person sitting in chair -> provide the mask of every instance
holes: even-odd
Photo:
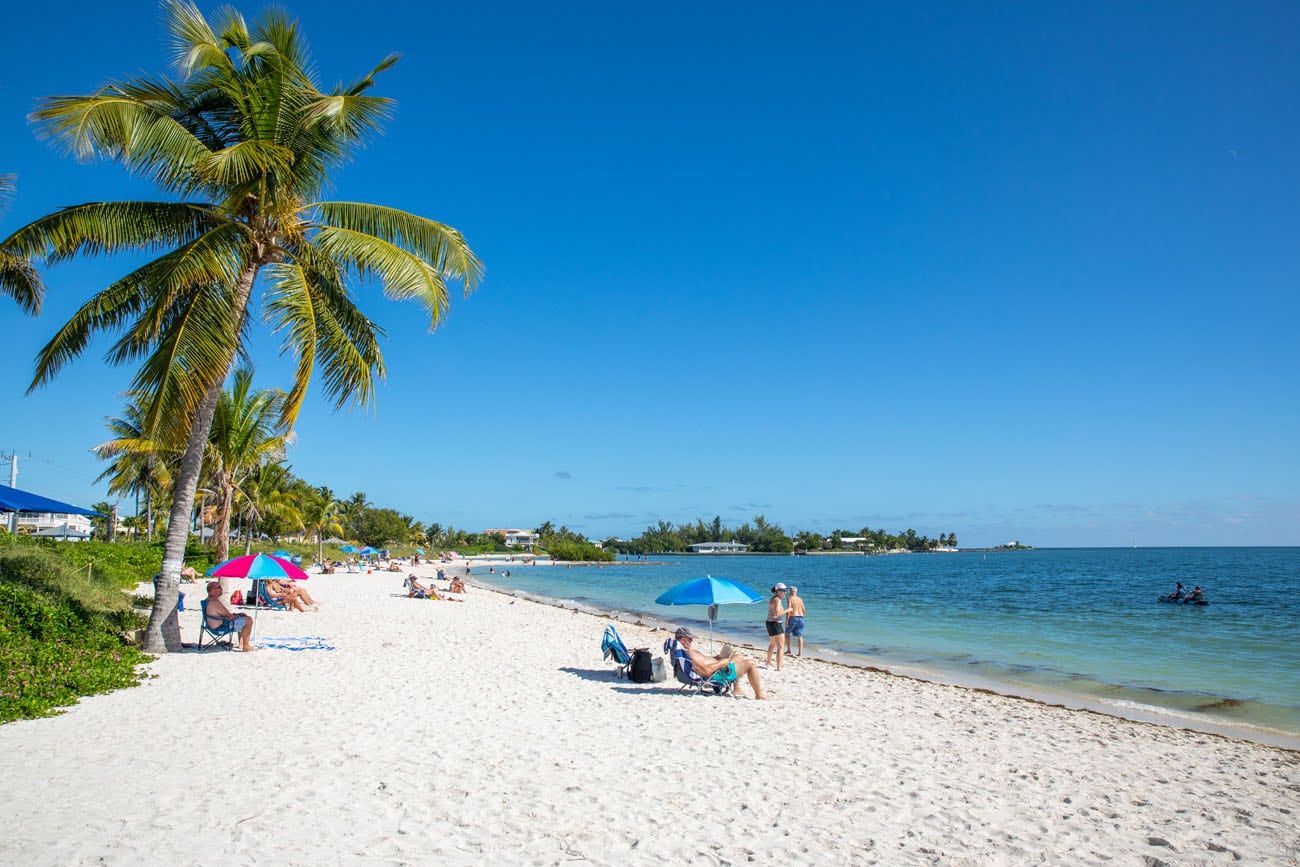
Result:
[[[224,623],[229,622],[239,634],[241,651],[250,652],[254,650],[250,640],[253,623],[251,619],[244,615],[234,615],[221,600],[222,587],[219,581],[211,581],[207,585],[206,624],[210,629],[219,629]]]
[[[301,612],[306,612],[306,605],[314,605],[309,596],[295,587],[289,586],[284,582],[269,579],[264,581],[265,592],[270,599],[282,603],[291,609]]]
[[[694,635],[686,626],[676,629],[675,637],[686,652],[691,664],[691,669],[703,679],[711,679],[735,684],[734,694],[738,697],[740,692],[739,677],[744,675],[748,680],[757,700],[766,699],[757,668],[749,659],[727,652],[723,658],[710,657],[692,648]]]

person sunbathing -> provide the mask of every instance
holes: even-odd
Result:
[[[234,615],[221,600],[222,587],[219,581],[212,581],[207,584],[206,617],[206,624],[210,629],[219,629],[225,622],[230,622],[239,635],[241,652],[250,652],[254,650],[250,640],[253,623],[251,619],[244,615]]]
[[[414,574],[409,574],[407,581],[407,585],[409,589],[408,597],[419,598],[426,598],[441,601],[446,601],[459,602],[462,600],[447,599],[439,594],[434,586],[428,586],[422,585]]]
[[[306,591],[287,582],[282,582],[275,580],[265,580],[266,594],[272,599],[280,602],[296,611],[305,612],[307,606],[317,607],[314,601]]]
[[[466,587],[462,580],[458,576],[453,576],[450,580],[448,592],[453,593],[462,594],[466,592]]]
[[[688,628],[683,627],[676,630],[675,637],[686,653],[690,661],[692,670],[703,679],[735,684],[734,695],[739,698],[740,688],[739,679],[742,675],[747,678],[757,700],[763,700],[767,697],[762,687],[757,667],[749,659],[735,655],[728,647],[724,647],[724,653],[716,657],[710,657],[692,648],[694,635]]]

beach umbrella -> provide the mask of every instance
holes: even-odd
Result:
[[[339,550],[344,553],[356,553],[359,549],[353,545],[349,544],[341,547]]]
[[[367,546],[361,549],[357,552],[364,556],[373,555],[379,553],[378,550],[370,546]]]
[[[289,552],[284,550],[278,550],[273,552],[272,556],[279,558],[286,559],[291,559],[293,555]]]
[[[414,549],[417,554],[424,556],[426,553],[425,549],[416,547],[418,548]]]
[[[211,577],[224,578],[277,579],[307,580],[309,576],[300,568],[289,561],[276,556],[258,553],[233,558],[211,568],[206,574]]]
[[[761,601],[763,597],[744,585],[724,578],[706,577],[693,579],[674,586],[657,597],[655,603],[662,605],[707,605],[710,634],[710,647],[713,642],[713,623],[717,616],[717,606],[724,604],[750,604]]]

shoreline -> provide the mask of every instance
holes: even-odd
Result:
[[[807,642],[804,657],[854,670],[864,670],[933,685],[952,687],[1141,724],[1220,737],[1300,753],[1300,734],[1249,723],[1206,719],[1174,709],[1151,705],[1115,705],[1093,696],[1043,685],[1025,684],[974,675],[964,675],[956,670],[885,659]],[[484,581],[485,576],[470,573],[465,580],[483,589],[539,604],[647,628],[657,632],[676,628],[677,622],[660,614],[642,610],[603,606],[585,601],[569,600]],[[714,626],[714,639],[751,651],[760,659],[766,654],[766,648],[754,644],[751,638]],[[684,616],[678,619],[697,625],[699,617]],[[1227,696],[1205,696],[1232,701]],[[465,567],[462,561],[446,565]]]

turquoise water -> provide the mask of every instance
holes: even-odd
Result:
[[[1088,699],[1093,705],[1167,715],[1172,723],[1191,718],[1300,736],[1300,548],[1170,548],[1162,549],[1042,549],[1033,551],[882,556],[718,556],[664,557],[656,564],[617,563],[602,567],[511,568],[510,578],[475,567],[478,578],[543,596],[699,626],[705,625],[703,608],[656,606],[653,597],[677,582],[706,574],[736,579],[763,593],[778,580],[797,585],[809,609],[806,640],[819,655],[867,658],[881,663],[917,667],[962,682],[974,679],[1006,687],[1044,689]],[[721,633],[765,646],[764,605],[723,607],[716,628]],[[1156,596],[1172,591],[1175,580],[1203,586],[1211,603],[1205,607],[1158,604]]]

